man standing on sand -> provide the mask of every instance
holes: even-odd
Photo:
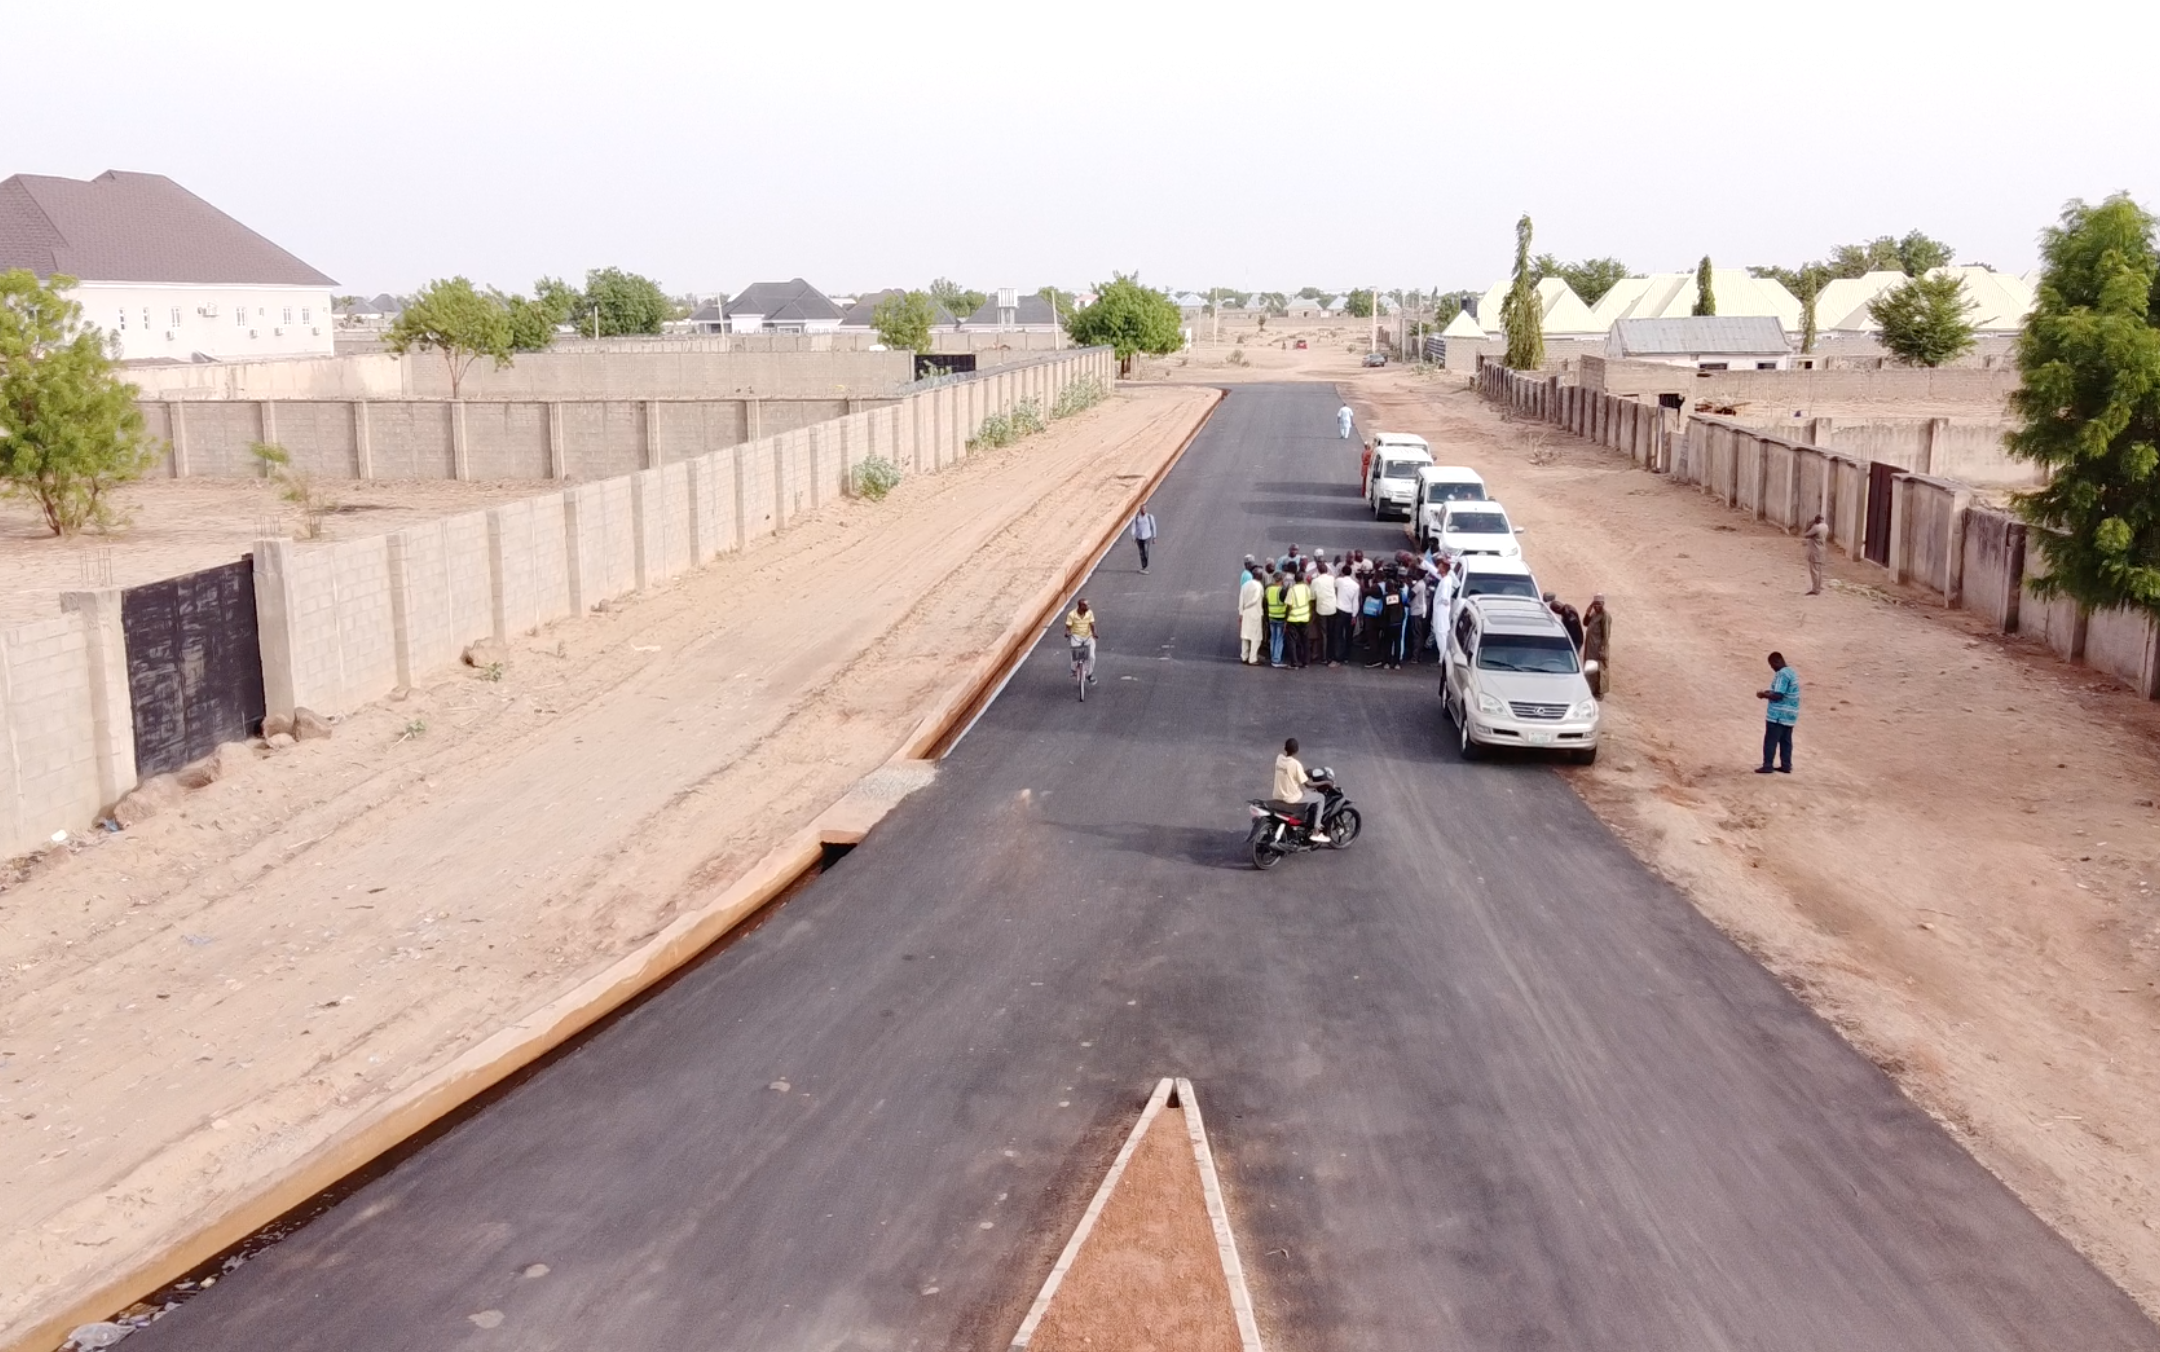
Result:
[[[1792,773],[1793,733],[1799,710],[1800,691],[1797,676],[1779,652],[1771,652],[1766,659],[1774,674],[1770,688],[1756,692],[1756,697],[1768,701],[1763,748],[1763,761],[1755,773]],[[1772,763],[1774,752],[1780,763],[1774,767]]]
[[[1354,417],[1352,409],[1346,404],[1340,407],[1337,416],[1340,440],[1348,440],[1350,436]]]
[[[1264,586],[1251,570],[1257,566],[1248,560],[1248,569],[1242,576],[1238,601],[1240,661],[1252,665],[1259,663],[1265,639],[1264,616]]]
[[[1594,696],[1602,700],[1609,686],[1609,678],[1611,621],[1603,593],[1594,595],[1589,607],[1582,614],[1583,639],[1581,653],[1585,666],[1594,660],[1599,669],[1588,678]]]
[[[1150,570],[1150,546],[1157,536],[1157,521],[1148,510],[1149,504],[1144,500],[1132,525],[1132,534],[1137,546],[1141,563],[1140,571],[1144,574]]]
[[[1829,531],[1823,515],[1818,512],[1803,531],[1802,538],[1809,581],[1808,595],[1819,594],[1821,590],[1824,562]]]

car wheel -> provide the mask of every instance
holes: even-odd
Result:
[[[1464,761],[1474,761],[1479,759],[1483,753],[1483,749],[1471,736],[1468,716],[1459,709],[1456,718],[1459,731],[1459,745],[1461,757]]]
[[[1571,759],[1574,764],[1581,765],[1591,765],[1595,763],[1597,758],[1597,747],[1593,747],[1585,749],[1576,750],[1571,753]]]

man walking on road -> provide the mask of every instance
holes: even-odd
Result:
[[[1348,440],[1351,434],[1354,417],[1352,410],[1346,403],[1339,408],[1337,417],[1340,439]]]
[[[1817,513],[1803,532],[1802,538],[1809,581],[1808,595],[1820,594],[1821,589],[1824,563],[1829,529],[1822,514]]]
[[[1144,574],[1150,570],[1150,547],[1157,535],[1156,521],[1148,509],[1148,503],[1143,502],[1132,526],[1132,534],[1137,546],[1141,563],[1140,571]]]
[[[1766,774],[1774,772],[1792,773],[1793,733],[1799,710],[1800,691],[1797,675],[1779,652],[1771,652],[1767,660],[1774,674],[1770,687],[1757,692],[1757,698],[1768,701],[1763,748],[1763,760],[1755,773]],[[1773,754],[1780,763],[1773,768]]]

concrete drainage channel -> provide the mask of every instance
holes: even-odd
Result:
[[[373,1119],[319,1149],[270,1186],[207,1220],[190,1241],[78,1300],[73,1306],[12,1338],[0,1352],[108,1348],[326,1212],[346,1197],[505,1095],[768,920],[792,897],[841,860],[905,797],[935,779],[937,758],[946,755],[1001,692],[1041,631],[1118,539],[1128,518],[1176,466],[1215,411],[1212,405],[1156,471],[1146,476],[1012,620],[965,680],[926,714],[894,755],[705,906],[679,917],[653,938],[555,1000],[489,1036],[447,1066],[398,1095]]]

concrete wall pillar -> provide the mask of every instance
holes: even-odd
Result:
[[[122,589],[111,587],[61,593],[61,609],[80,615],[83,623],[96,774],[100,807],[108,807],[136,787],[137,775],[124,629],[122,623]]]
[[[292,541],[269,539],[256,541],[253,547],[253,566],[259,642],[263,669],[266,713],[290,716],[295,704],[296,676],[293,625],[295,603],[292,574],[293,550]]]
[[[409,688],[413,686],[419,665],[414,653],[411,628],[414,609],[409,566],[410,535],[402,530],[389,533],[385,538],[391,619],[393,661],[397,685]],[[569,565],[574,577],[576,569],[575,527],[570,532]],[[494,565],[495,534],[491,524],[490,535],[491,573]]]
[[[1973,496],[1971,492],[1960,489],[1953,494],[1950,516],[1946,534],[1945,577],[1945,608],[1961,607],[1963,587],[1964,543]]]
[[[458,481],[467,481],[471,479],[464,400],[454,400],[451,404],[451,425],[453,477]]]
[[[569,611],[572,616],[583,616],[598,597],[592,594],[599,589],[590,585],[584,576],[582,564],[581,527],[586,510],[583,490],[574,488],[563,492],[565,575]],[[396,593],[395,581],[397,574],[396,556],[393,552],[393,597]],[[740,495],[738,490],[738,515],[740,511]]]
[[[732,499],[735,513],[734,536],[735,547],[739,550],[746,547],[748,538],[749,506],[746,485],[747,470],[745,445],[739,444],[729,450],[733,483]]]
[[[353,401],[353,417],[355,452],[355,477],[363,481],[372,480],[373,474],[370,407],[367,399]]]
[[[662,486],[658,472],[648,469],[630,475],[631,522],[633,549],[633,575],[635,588],[641,593],[664,576],[664,563],[660,555],[664,511],[661,504]]]
[[[258,402],[259,439],[264,445],[278,445],[278,427],[274,401],[265,400]]]
[[[547,402],[547,439],[549,458],[549,477],[558,482],[568,477],[564,421],[561,403],[558,399]]]
[[[822,479],[826,456],[826,425],[813,424],[805,432],[805,455],[808,473],[810,508],[815,512],[822,504]]]
[[[169,399],[166,403],[171,445],[171,476],[175,478],[188,477],[188,441],[186,429],[185,401]]]
[[[762,412],[761,401],[755,398],[743,400],[744,422],[744,441],[753,442],[762,438]]]
[[[786,528],[789,521],[789,500],[786,467],[785,437],[772,438],[771,451],[775,511],[774,516],[774,533],[778,534]]]
[[[647,469],[656,469],[662,464],[659,434],[659,425],[662,404],[656,400],[645,400],[643,406],[643,455],[642,466]]]
[[[1944,417],[1935,417],[1927,420],[1920,457],[1919,472],[1932,475],[1948,429],[1949,419]]]

